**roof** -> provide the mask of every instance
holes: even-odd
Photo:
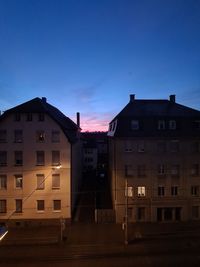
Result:
[[[69,118],[63,114],[60,110],[46,102],[46,98],[39,99],[41,98],[37,97],[33,99],[17,106],[8,110],[7,110],[0,116],[0,120],[1,120],[10,114],[15,113],[45,113],[49,115],[55,122],[57,122],[62,129],[64,133],[68,139],[71,143],[75,142],[77,139],[77,132],[80,128]]]
[[[131,95],[130,101],[114,118],[110,123],[110,131],[108,132],[108,136],[124,137],[127,136],[154,136],[162,134],[156,130],[156,121],[159,119],[175,119],[177,122],[177,127],[176,131],[163,131],[162,135],[171,136],[169,135],[177,134],[182,135],[181,130],[184,130],[184,134],[188,133],[193,134],[191,125],[188,121],[192,121],[194,119],[200,120],[200,111],[191,108],[177,103],[175,101],[175,95],[170,96],[170,100],[159,100],[134,99],[134,95]],[[131,120],[140,120],[140,131],[133,131],[131,128]],[[185,121],[187,124],[183,125]]]

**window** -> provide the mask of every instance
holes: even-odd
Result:
[[[52,189],[59,189],[60,187],[60,174],[53,174],[52,177]]]
[[[5,175],[0,175],[0,189],[7,189],[7,176]]]
[[[163,120],[158,120],[158,130],[164,130],[165,128],[165,121]]]
[[[144,221],[145,219],[145,207],[139,207],[137,210],[137,217],[139,221]]]
[[[52,131],[52,135],[51,138],[53,143],[59,143],[60,141],[60,132],[58,131]]]
[[[16,208],[15,212],[18,213],[22,213],[22,199],[16,199],[15,202]]]
[[[43,131],[37,131],[36,134],[36,140],[37,142],[41,142],[41,143],[45,141],[45,132]]]
[[[199,206],[192,206],[192,219],[199,219]]]
[[[174,140],[170,142],[170,151],[173,152],[179,152],[179,141],[175,140]]]
[[[137,144],[138,148],[138,152],[140,152],[140,153],[145,151],[145,145],[144,141],[142,141]]]
[[[4,143],[7,142],[7,131],[5,130],[0,130],[0,143]]]
[[[44,174],[38,174],[36,175],[37,179],[37,190],[43,190],[45,187],[45,180],[44,182],[45,178]]]
[[[199,174],[199,164],[193,164],[191,170],[191,175],[194,176],[198,176]]]
[[[32,113],[27,113],[27,121],[32,121]]]
[[[178,187],[176,186],[172,186],[171,189],[171,195],[173,196],[177,196],[178,194]]]
[[[128,218],[131,219],[133,215],[133,208],[132,207],[128,207],[127,212]]]
[[[43,212],[45,209],[45,204],[44,200],[37,200],[37,211]]]
[[[38,121],[44,121],[45,117],[45,114],[43,113],[39,113],[38,116]]]
[[[43,166],[45,163],[45,156],[44,151],[36,151],[36,165]]]
[[[164,141],[158,141],[157,146],[157,151],[160,153],[166,152],[166,142]]]
[[[133,176],[133,170],[132,165],[128,164],[129,165],[125,165],[125,177],[129,177]]]
[[[23,155],[22,151],[15,151],[15,165],[19,166],[23,165]]]
[[[0,213],[6,213],[7,211],[7,201],[5,199],[1,199],[0,202]]]
[[[52,151],[52,164],[53,166],[57,166],[60,165],[60,151]]]
[[[20,175],[15,175],[15,187],[18,189],[22,189],[23,185],[23,176],[19,174]]]
[[[145,187],[146,186],[140,186],[137,188],[138,196],[139,197],[144,197],[146,194],[145,190],[146,192]]]
[[[0,166],[6,166],[7,164],[7,152],[5,151],[0,151]]]
[[[158,167],[157,171],[158,175],[165,175],[165,168],[164,164],[159,164]]]
[[[191,145],[191,150],[193,153],[197,153],[200,152],[200,143],[198,141],[194,141]]]
[[[171,175],[174,176],[179,176],[180,174],[180,166],[177,164],[175,164],[171,166]]]
[[[131,130],[138,130],[139,128],[139,121],[137,120],[132,120],[131,123]]]
[[[176,121],[174,120],[170,120],[169,123],[169,129],[171,130],[175,130],[176,128]]]
[[[14,117],[15,121],[20,121],[21,119],[21,114],[19,113],[15,113],[15,119]]]
[[[132,152],[133,151],[132,142],[130,141],[125,141],[124,145],[125,149],[124,147],[125,151],[126,152]]]
[[[56,211],[61,211],[61,200],[53,200],[53,210]]]
[[[127,188],[125,188],[125,196],[128,197],[133,197],[133,187],[131,186],[127,186]]]
[[[158,196],[164,196],[165,194],[165,190],[164,186],[158,186]]]
[[[193,123],[193,128],[197,130],[199,130],[200,128],[200,121],[199,120],[195,120]]]
[[[142,177],[146,176],[146,170],[145,165],[138,165],[137,167],[137,171],[138,177]]]
[[[15,130],[14,133],[14,142],[17,143],[22,143],[23,141],[23,131],[21,130]]]
[[[191,186],[191,195],[194,196],[198,196],[199,194],[199,186]]]

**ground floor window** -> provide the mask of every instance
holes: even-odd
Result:
[[[157,221],[180,221],[181,219],[181,208],[179,207],[164,207],[162,208],[157,208]]]
[[[192,206],[192,219],[198,219],[199,217],[199,206]]]

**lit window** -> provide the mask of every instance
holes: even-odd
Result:
[[[23,176],[21,175],[15,175],[15,187],[18,189],[22,189],[23,185]]]
[[[177,196],[178,194],[178,187],[176,186],[172,186],[171,189],[171,195],[173,196]]]
[[[6,166],[7,164],[7,152],[5,151],[0,151],[0,166]]]
[[[60,187],[60,174],[53,174],[52,177],[52,189],[59,189]]]
[[[158,196],[164,196],[165,194],[165,190],[164,186],[159,186],[158,189]]]
[[[41,212],[45,210],[45,204],[44,200],[37,200],[37,211],[40,211]]]
[[[144,197],[146,194],[145,190],[145,186],[139,186],[137,189],[138,193],[138,197]]]
[[[52,131],[52,142],[55,143],[59,143],[60,141],[60,131]]]
[[[53,166],[57,166],[60,165],[60,151],[52,151],[52,164]]]
[[[7,201],[4,199],[0,199],[0,213],[6,213],[7,211]]]
[[[7,142],[7,131],[5,130],[0,130],[0,143],[4,143]]]
[[[22,213],[22,199],[16,199],[15,202],[16,208],[15,212],[18,213]]]
[[[165,121],[163,120],[158,120],[158,130],[164,130],[165,128]]]
[[[131,186],[127,186],[127,188],[125,188],[125,196],[129,197],[133,197],[133,187]]]
[[[43,166],[45,163],[45,156],[44,151],[36,151],[36,165],[38,165]]]
[[[175,130],[176,128],[176,121],[174,120],[170,120],[169,123],[169,129],[171,130]]]
[[[61,200],[53,200],[53,210],[56,211],[61,211]]]
[[[15,130],[14,133],[14,142],[17,143],[22,143],[23,141],[23,131],[21,130]]]
[[[194,196],[198,196],[199,194],[199,186],[191,186],[191,195]]]
[[[23,164],[23,152],[21,151],[15,151],[15,165],[20,166],[24,165]]]
[[[5,175],[0,175],[0,189],[7,189],[7,176]]]
[[[41,143],[45,141],[45,132],[43,131],[37,131],[36,134],[36,140],[37,142],[41,142]]]
[[[43,190],[45,187],[45,178],[44,174],[38,174],[36,175],[37,179],[37,190]]]
[[[131,123],[131,130],[138,130],[139,128],[139,121],[137,120],[132,120]]]

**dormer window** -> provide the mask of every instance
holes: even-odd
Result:
[[[164,130],[165,128],[165,121],[163,120],[158,120],[158,130]]]
[[[139,128],[139,121],[137,120],[132,120],[131,123],[131,130],[138,130]]]
[[[169,129],[171,130],[175,130],[176,128],[176,121],[174,120],[170,120],[169,123]]]

